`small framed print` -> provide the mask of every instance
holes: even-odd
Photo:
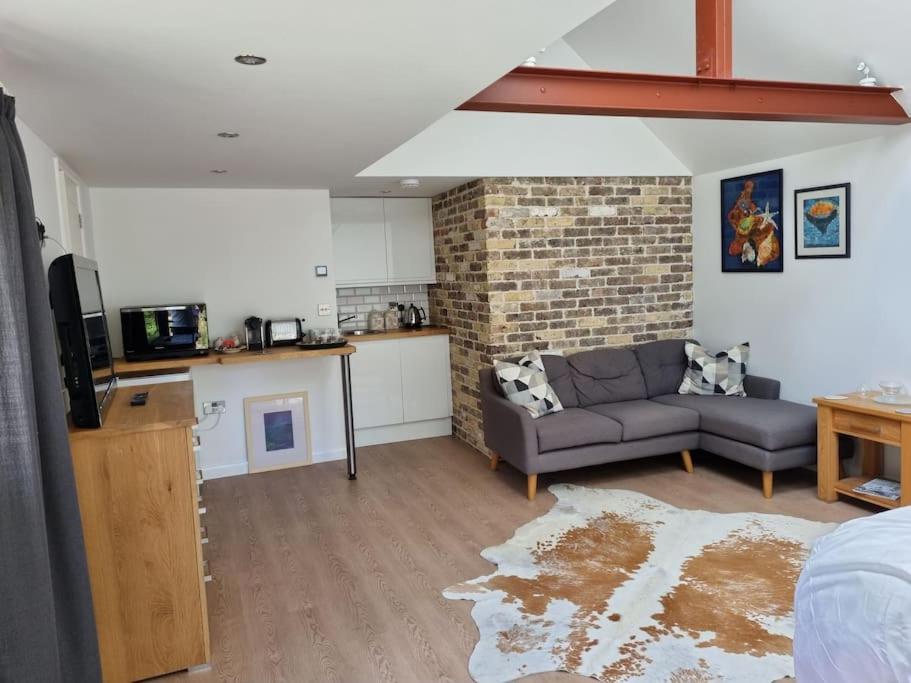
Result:
[[[720,222],[721,230],[721,251],[722,273],[783,273],[783,242],[781,235],[783,200],[783,171],[779,169],[720,180],[721,204]]]
[[[312,464],[308,395],[306,391],[244,398],[244,403],[248,466],[249,472],[259,472]]]
[[[812,258],[850,258],[850,183],[840,184],[795,190],[795,257],[799,259]]]

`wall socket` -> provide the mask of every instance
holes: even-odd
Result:
[[[327,316],[331,314],[331,304],[318,304],[318,316]]]
[[[222,399],[217,401],[208,401],[203,403],[203,415],[222,414],[226,413],[226,402]]]

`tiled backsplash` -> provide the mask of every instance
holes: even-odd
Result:
[[[432,313],[429,308],[427,285],[398,285],[346,288],[337,288],[337,307],[339,318],[345,318],[353,314],[357,317],[340,324],[341,330],[348,330],[367,327],[367,317],[369,312],[373,310],[386,310],[390,302],[396,302],[408,306],[413,303],[417,307],[423,307],[428,316],[432,319]]]

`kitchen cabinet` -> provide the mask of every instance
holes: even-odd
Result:
[[[449,345],[448,336],[433,336],[420,339],[403,340],[401,344],[402,357],[403,411],[404,422],[412,422],[449,417],[451,412]]]
[[[406,339],[356,341],[357,352],[351,356],[352,386],[354,410],[354,423],[358,445],[376,444],[451,433],[451,393],[449,337],[445,334]]]
[[[356,285],[418,284],[436,282],[431,204],[429,198],[334,198],[331,203],[336,280],[337,286]]]
[[[335,274],[337,284],[366,284],[387,281],[386,250],[386,233],[383,200],[376,198],[336,198],[331,201],[333,245],[335,257]]]
[[[352,390],[352,398],[355,429],[359,429],[392,424],[400,424],[404,421],[403,404],[402,357],[398,339],[388,341],[375,341],[357,345],[357,352],[350,357]]]

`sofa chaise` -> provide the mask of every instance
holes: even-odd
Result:
[[[773,472],[816,463],[816,408],[779,399],[780,381],[748,375],[743,383],[747,397],[683,395],[677,393],[687,366],[683,339],[652,342],[631,349],[598,349],[565,356],[543,355],[548,380],[563,406],[562,411],[534,419],[526,409],[509,401],[499,390],[493,368],[480,369],[480,394],[485,444],[492,451],[491,468],[502,458],[527,475],[528,499],[535,498],[538,474],[676,452],[681,453],[684,469],[693,472],[690,450],[699,448],[762,471],[763,496],[772,497]]]

